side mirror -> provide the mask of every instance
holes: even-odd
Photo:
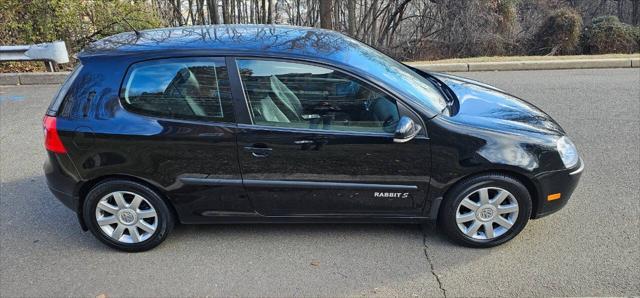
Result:
[[[403,116],[399,121],[396,127],[394,135],[394,143],[403,143],[407,142],[411,140],[419,133],[422,128],[420,125],[414,123],[414,122],[410,117]]]

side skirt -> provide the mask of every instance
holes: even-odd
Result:
[[[258,213],[244,212],[212,211],[205,211],[197,218],[191,218],[191,220],[181,221],[184,224],[229,224],[252,223],[423,223],[431,220],[426,217],[417,217],[397,216],[386,214],[325,214],[319,215],[309,214],[289,216],[264,216]]]

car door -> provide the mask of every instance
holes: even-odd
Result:
[[[183,222],[197,222],[208,221],[207,217],[241,212],[250,213],[254,211],[246,196],[242,183],[237,153],[235,114],[225,59],[218,57],[188,57],[184,58],[156,59],[135,63],[130,67],[121,91],[121,102],[127,113],[122,113],[108,126],[126,137],[113,137],[104,140],[102,147],[111,148],[121,156],[126,156],[128,160],[121,172],[153,181],[164,187],[169,198],[180,215]],[[104,164],[116,159],[105,153],[97,157],[95,164]]]
[[[243,92],[247,117],[238,127],[238,154],[244,185],[256,211],[263,215],[276,216],[319,215],[323,216],[360,215],[420,215],[424,207],[429,179],[430,155],[427,136],[424,132],[406,143],[395,143],[393,139],[395,128],[401,116],[408,116],[420,123],[420,119],[392,96],[353,76],[335,69],[310,63],[285,60],[237,58],[236,65]]]

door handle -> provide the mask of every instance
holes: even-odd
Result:
[[[263,144],[254,144],[250,146],[245,146],[244,149],[246,151],[251,152],[252,156],[260,158],[267,157],[271,154],[272,150],[272,148],[270,148]]]

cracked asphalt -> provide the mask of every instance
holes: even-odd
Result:
[[[0,87],[0,293],[2,297],[25,296],[204,296],[406,296],[639,296],[640,290],[640,69],[601,69],[597,70],[570,70],[463,73],[459,74],[487,82],[533,102],[554,117],[566,130],[577,145],[587,165],[581,183],[566,207],[554,215],[531,222],[517,238],[502,246],[490,249],[470,249],[454,245],[438,234],[434,226],[400,225],[307,224],[178,226],[162,245],[149,252],[133,254],[111,250],[80,229],[73,213],[57,202],[47,189],[41,169],[45,155],[42,145],[41,118],[57,86],[26,86]]]

